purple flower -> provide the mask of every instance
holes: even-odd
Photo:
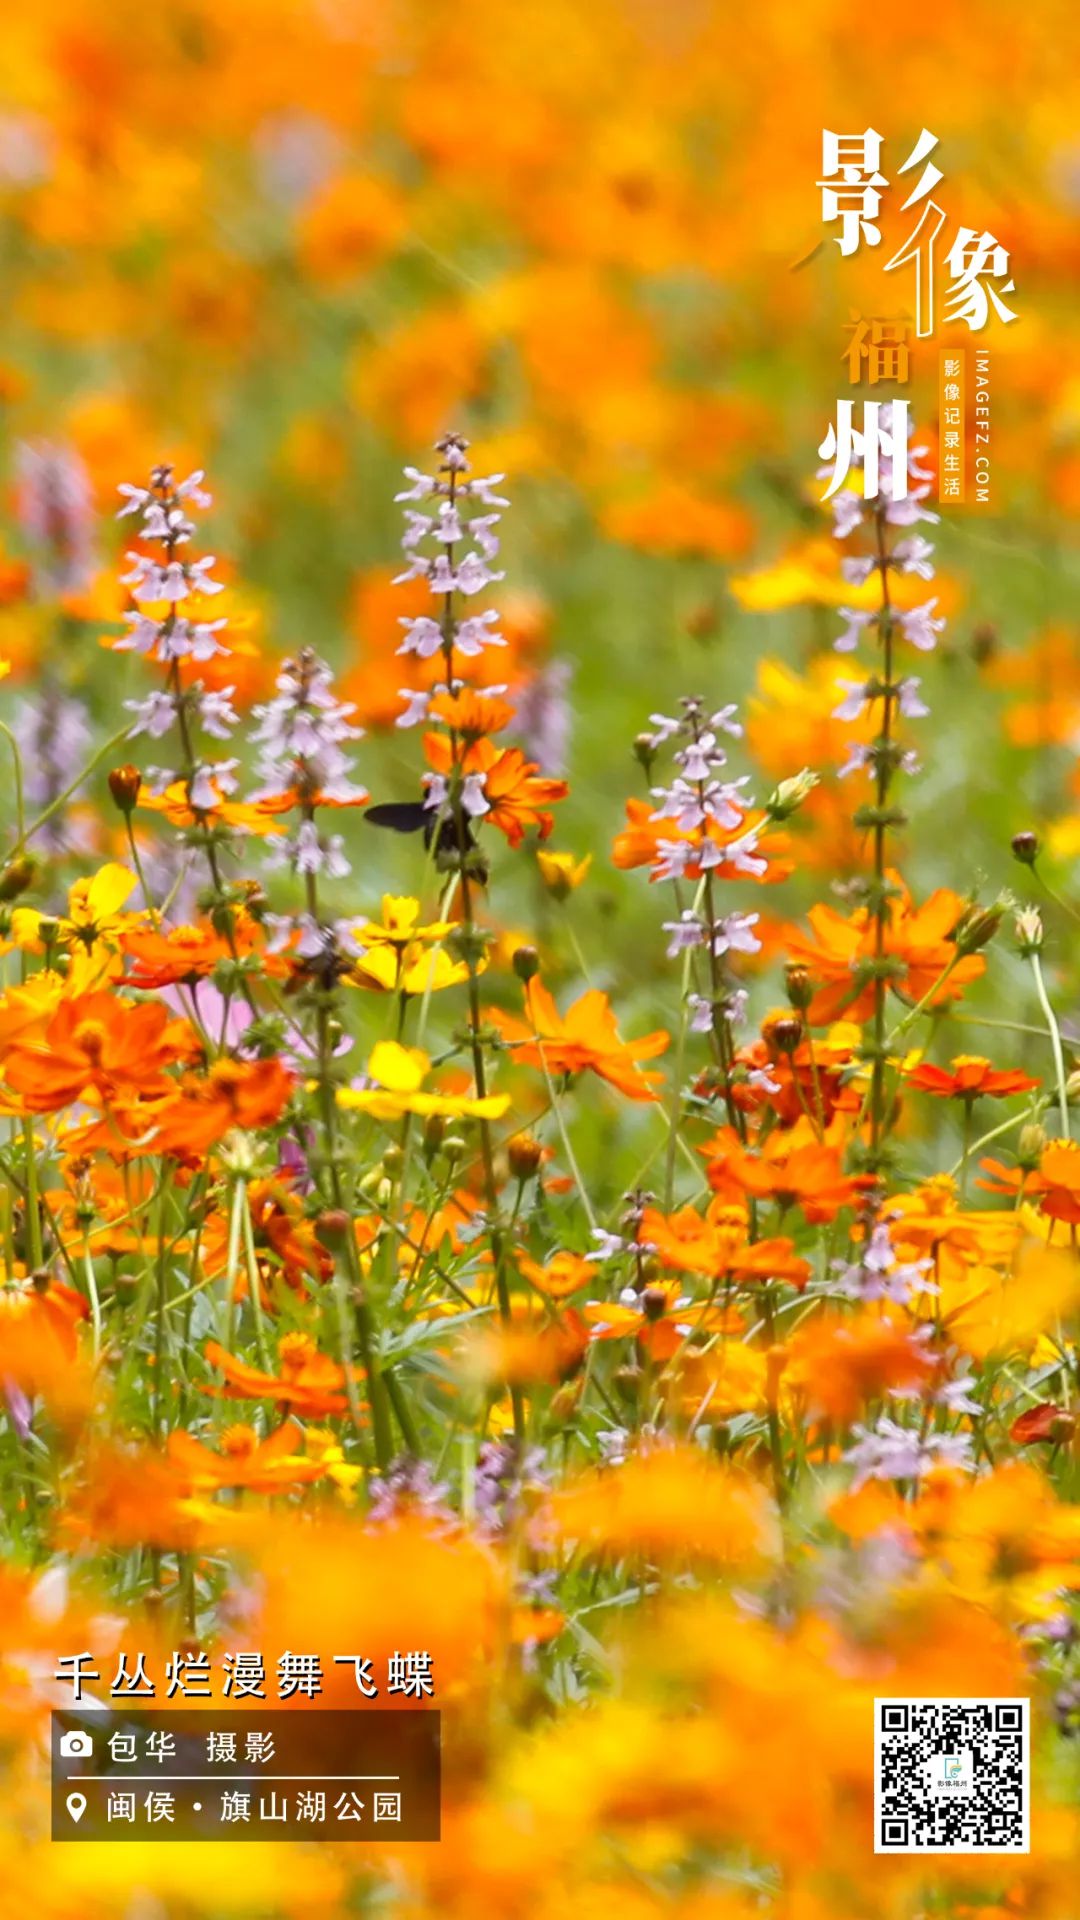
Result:
[[[857,610],[841,607],[839,611],[840,617],[846,620],[848,624],[844,631],[834,642],[835,650],[843,652],[854,651],[858,643],[862,630],[876,620],[876,615],[870,611]]]
[[[850,489],[843,489],[832,498],[831,503],[834,521],[833,533],[837,539],[847,538],[863,521],[863,500]]]
[[[21,443],[15,453],[17,508],[20,527],[34,550],[35,576],[38,593],[47,598],[83,591],[92,577],[94,566],[93,541],[93,495],[89,475],[82,459],[71,449],[38,441]]]
[[[517,698],[515,718],[526,755],[536,763],[545,775],[558,775],[563,771],[570,725],[570,713],[567,692],[573,672],[572,663],[554,659],[533,676]]]
[[[663,923],[663,930],[672,936],[667,947],[667,956],[672,959],[684,952],[703,946],[707,939],[706,927],[693,909],[684,909],[678,921]]]
[[[917,607],[898,614],[897,618],[905,639],[921,651],[932,651],[936,646],[936,636],[946,625],[944,618],[933,618],[933,609],[939,604],[936,597]]]
[[[930,558],[935,548],[919,535],[915,534],[897,543],[892,553],[892,559],[902,572],[913,574],[928,580],[934,578],[934,569],[930,562]]]
[[[872,1430],[856,1425],[852,1430],[857,1442],[842,1458],[854,1468],[853,1492],[872,1479],[918,1479],[929,1469],[942,1467],[973,1471],[972,1440],[969,1434],[920,1433],[917,1429],[903,1427],[884,1414]]]
[[[761,943],[753,931],[760,918],[758,912],[747,914],[731,914],[717,921],[712,929],[713,951],[718,958],[729,952],[754,953],[761,950]]]

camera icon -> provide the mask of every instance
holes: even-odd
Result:
[[[60,1741],[60,1756],[64,1758],[85,1757],[93,1754],[93,1741],[91,1735],[85,1731],[74,1730],[63,1734]]]

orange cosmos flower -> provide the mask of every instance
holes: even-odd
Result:
[[[317,1239],[316,1222],[307,1216],[302,1202],[281,1178],[249,1181],[247,1189],[263,1308],[272,1311],[275,1305],[272,1282],[279,1278],[296,1291],[304,1291],[306,1281],[325,1283],[333,1273],[333,1258]],[[228,1265],[229,1220],[227,1212],[212,1208],[203,1220],[199,1240],[199,1258],[205,1277],[223,1275]],[[243,1263],[235,1274],[235,1298],[248,1298],[249,1278]]]
[[[265,834],[286,832],[285,824],[275,818],[276,803],[250,803],[233,801],[226,796],[212,776],[207,776],[207,785],[214,804],[205,808],[194,808],[190,800],[187,782],[181,779],[171,783],[159,794],[143,784],[139,790],[136,805],[161,814],[175,827],[208,826],[226,826],[238,831]]]
[[[745,1329],[741,1316],[723,1303],[694,1302],[683,1292],[681,1283],[674,1280],[652,1280],[644,1286],[635,1305],[627,1301],[589,1301],[582,1310],[593,1340],[607,1341],[634,1336],[653,1362],[664,1364],[685,1347],[688,1339],[697,1332],[739,1334]]]
[[[724,1126],[699,1150],[708,1162],[707,1174],[710,1186],[727,1200],[751,1197],[775,1201],[784,1212],[790,1206],[799,1206],[808,1222],[815,1223],[832,1220],[842,1207],[856,1207],[862,1193],[875,1184],[872,1175],[845,1175],[839,1146],[820,1140],[805,1119],[789,1130],[772,1132],[759,1148],[745,1147],[734,1127]]]
[[[1011,741],[1026,748],[1044,748],[1073,742],[1080,717],[1080,663],[1075,632],[1063,626],[1051,627],[1025,647],[1001,652],[984,670],[988,683],[1024,697],[1011,700],[1005,716],[1006,730]]]
[[[521,1274],[542,1294],[550,1300],[559,1301],[569,1298],[595,1279],[595,1263],[585,1256],[563,1250],[555,1253],[544,1265],[536,1262],[523,1252],[517,1254],[516,1263]]]
[[[142,1545],[164,1549],[197,1549],[220,1541],[226,1520],[230,1537],[242,1526],[242,1518],[233,1511],[226,1516],[222,1510],[187,1493],[169,1462],[154,1452],[105,1443],[94,1447],[86,1462],[81,1489],[60,1517],[61,1538],[82,1546],[88,1540],[120,1547]]]
[[[632,1100],[652,1100],[658,1097],[653,1084],[663,1076],[640,1070],[638,1063],[665,1051],[670,1038],[660,1029],[633,1043],[619,1039],[614,1014],[604,992],[590,989],[571,1006],[562,1019],[551,995],[536,975],[526,984],[525,995],[528,1023],[495,1008],[485,1015],[522,1062],[545,1067],[554,1076],[592,1070]]]
[[[884,931],[884,957],[897,966],[889,983],[892,989],[915,1003],[932,994],[929,1004],[938,1007],[959,996],[965,986],[984,972],[985,960],[980,952],[960,956],[949,938],[968,904],[948,889],[938,889],[918,909],[895,873],[888,877],[898,889]],[[860,975],[860,968],[875,959],[877,922],[864,905],[847,917],[823,903],[810,910],[811,935],[790,929],[786,946],[791,958],[806,965],[817,988],[806,1015],[812,1025],[828,1024],[842,1016],[853,1021],[867,1019],[874,1007],[874,980]]]
[[[704,1218],[690,1204],[667,1216],[652,1206],[643,1210],[638,1237],[642,1244],[652,1247],[663,1266],[735,1283],[752,1280],[784,1280],[801,1289],[810,1277],[810,1263],[794,1254],[794,1244],[789,1238],[779,1237],[750,1243],[747,1238],[748,1219],[745,1208],[731,1205],[720,1195],[710,1203]]]
[[[621,1465],[593,1470],[553,1496],[544,1522],[558,1538],[579,1541],[586,1552],[610,1556],[641,1555],[683,1563],[687,1558],[738,1565],[773,1557],[779,1548],[774,1512],[767,1494],[753,1481],[713,1462],[699,1447],[658,1445],[635,1453]]]
[[[17,1388],[31,1400],[41,1395],[56,1417],[66,1422],[77,1422],[89,1409],[92,1391],[90,1367],[78,1365],[78,1330],[89,1317],[89,1305],[77,1291],[52,1279],[42,1284],[33,1281],[9,1279],[0,1289],[0,1344],[3,1377],[10,1387]]]
[[[742,1110],[755,1113],[767,1108],[782,1127],[789,1128],[807,1116],[826,1129],[838,1113],[857,1113],[861,1103],[861,1092],[851,1072],[859,1057],[861,1038],[859,1027],[849,1022],[839,1022],[823,1035],[803,1038],[792,1050],[780,1048],[777,1037],[779,1021],[792,1022],[801,1030],[802,1022],[789,1009],[762,1022],[762,1039],[736,1050],[736,1062],[761,1075],[774,1085],[773,1092],[758,1079],[755,1083],[737,1082],[733,1099]]]
[[[510,702],[499,696],[478,691],[463,685],[454,694],[447,691],[437,693],[432,699],[428,708],[428,717],[441,722],[458,735],[468,744],[503,730],[514,719],[515,709]]]
[[[868,1311],[840,1317],[823,1312],[799,1329],[790,1343],[784,1379],[789,1388],[799,1389],[813,1415],[846,1426],[870,1400],[877,1399],[885,1390],[923,1385],[933,1371],[933,1360],[914,1339],[911,1331],[888,1318]]]
[[[225,1375],[225,1386],[203,1386],[203,1391],[216,1397],[239,1399],[270,1399],[293,1408],[299,1414],[318,1417],[347,1411],[346,1372],[340,1365],[318,1351],[313,1340],[302,1332],[285,1334],[278,1344],[279,1375],[268,1374],[230,1354],[215,1341],[208,1341],[204,1350],[207,1363]],[[351,1368],[349,1377],[360,1380],[362,1374]]]
[[[997,1266],[1008,1265],[1024,1226],[1017,1214],[998,1210],[967,1210],[960,1208],[957,1182],[946,1174],[935,1175],[909,1193],[894,1195],[889,1199],[887,1217],[891,1242],[901,1258],[910,1259],[930,1255],[937,1265],[942,1255],[948,1254],[954,1262],[963,1263],[970,1259]]]
[[[1002,1097],[1035,1089],[1041,1082],[1017,1070],[995,1070],[988,1059],[980,1056],[955,1056],[951,1062],[952,1072],[929,1063],[923,1063],[911,1070],[906,1076],[909,1085],[940,1097],[953,1097],[969,1101],[985,1095]]]
[[[455,755],[453,744],[447,736],[430,732],[423,737],[426,756],[436,775],[448,776],[455,768],[463,777],[480,776],[487,809],[480,817],[501,829],[512,847],[520,844],[528,827],[535,825],[542,840],[547,838],[554,828],[554,817],[547,809],[553,803],[564,799],[570,790],[566,781],[540,775],[537,764],[526,759],[519,747],[499,748],[486,738],[477,739]]]
[[[148,929],[131,930],[123,936],[123,949],[136,963],[128,978],[131,985],[145,989],[177,984],[191,984],[210,975],[219,963],[249,956],[260,947],[260,934],[253,921],[242,914],[234,918],[232,946],[209,925],[176,927],[166,932]],[[288,964],[283,955],[262,954],[264,970],[281,977],[288,973]]]
[[[280,1118],[295,1085],[292,1073],[276,1058],[245,1062],[224,1058],[215,1061],[205,1073],[187,1075],[173,1100],[156,1115],[152,1151],[184,1157],[203,1155],[235,1127],[246,1131],[273,1125]]]
[[[238,1486],[258,1492],[275,1492],[322,1478],[323,1462],[303,1456],[303,1432],[297,1421],[288,1418],[264,1440],[247,1424],[232,1425],[220,1435],[220,1451],[213,1450],[185,1431],[177,1430],[169,1435],[165,1457],[191,1492]]]
[[[589,1344],[588,1329],[581,1315],[572,1307],[559,1316],[544,1317],[531,1302],[515,1300],[510,1324],[490,1320],[478,1331],[471,1329],[467,1335],[464,1350],[466,1369],[490,1382],[526,1385],[537,1383],[556,1385],[569,1380],[579,1369]]]
[[[192,1050],[188,1023],[170,1019],[167,1009],[155,1003],[136,1004],[100,990],[62,1002],[41,1035],[13,1045],[4,1066],[5,1079],[25,1110],[47,1113],[88,1098],[107,1104],[121,1095],[162,1093],[171,1086],[164,1069]]]
[[[1037,1196],[1041,1212],[1050,1218],[1072,1224],[1080,1224],[1080,1143],[1064,1139],[1049,1141],[1043,1149],[1037,1171],[1008,1167],[993,1158],[985,1158],[981,1163],[992,1177],[977,1183],[987,1191]]]

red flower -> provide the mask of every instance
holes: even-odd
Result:
[[[1076,1430],[1076,1418],[1069,1411],[1052,1403],[1039,1403],[1018,1417],[1009,1428],[1009,1437],[1018,1444],[1023,1445],[1047,1440],[1057,1444],[1071,1437]]]
[[[922,1063],[907,1075],[909,1085],[937,1096],[969,1100],[986,1095],[1001,1097],[1033,1090],[1040,1082],[1016,1069],[995,1070],[986,1058],[979,1056],[956,1056],[951,1063],[951,1072],[930,1063]]]

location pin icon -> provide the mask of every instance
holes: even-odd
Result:
[[[81,1818],[87,1806],[86,1796],[79,1792],[71,1792],[66,1799],[66,1805],[71,1818],[77,1823]]]

